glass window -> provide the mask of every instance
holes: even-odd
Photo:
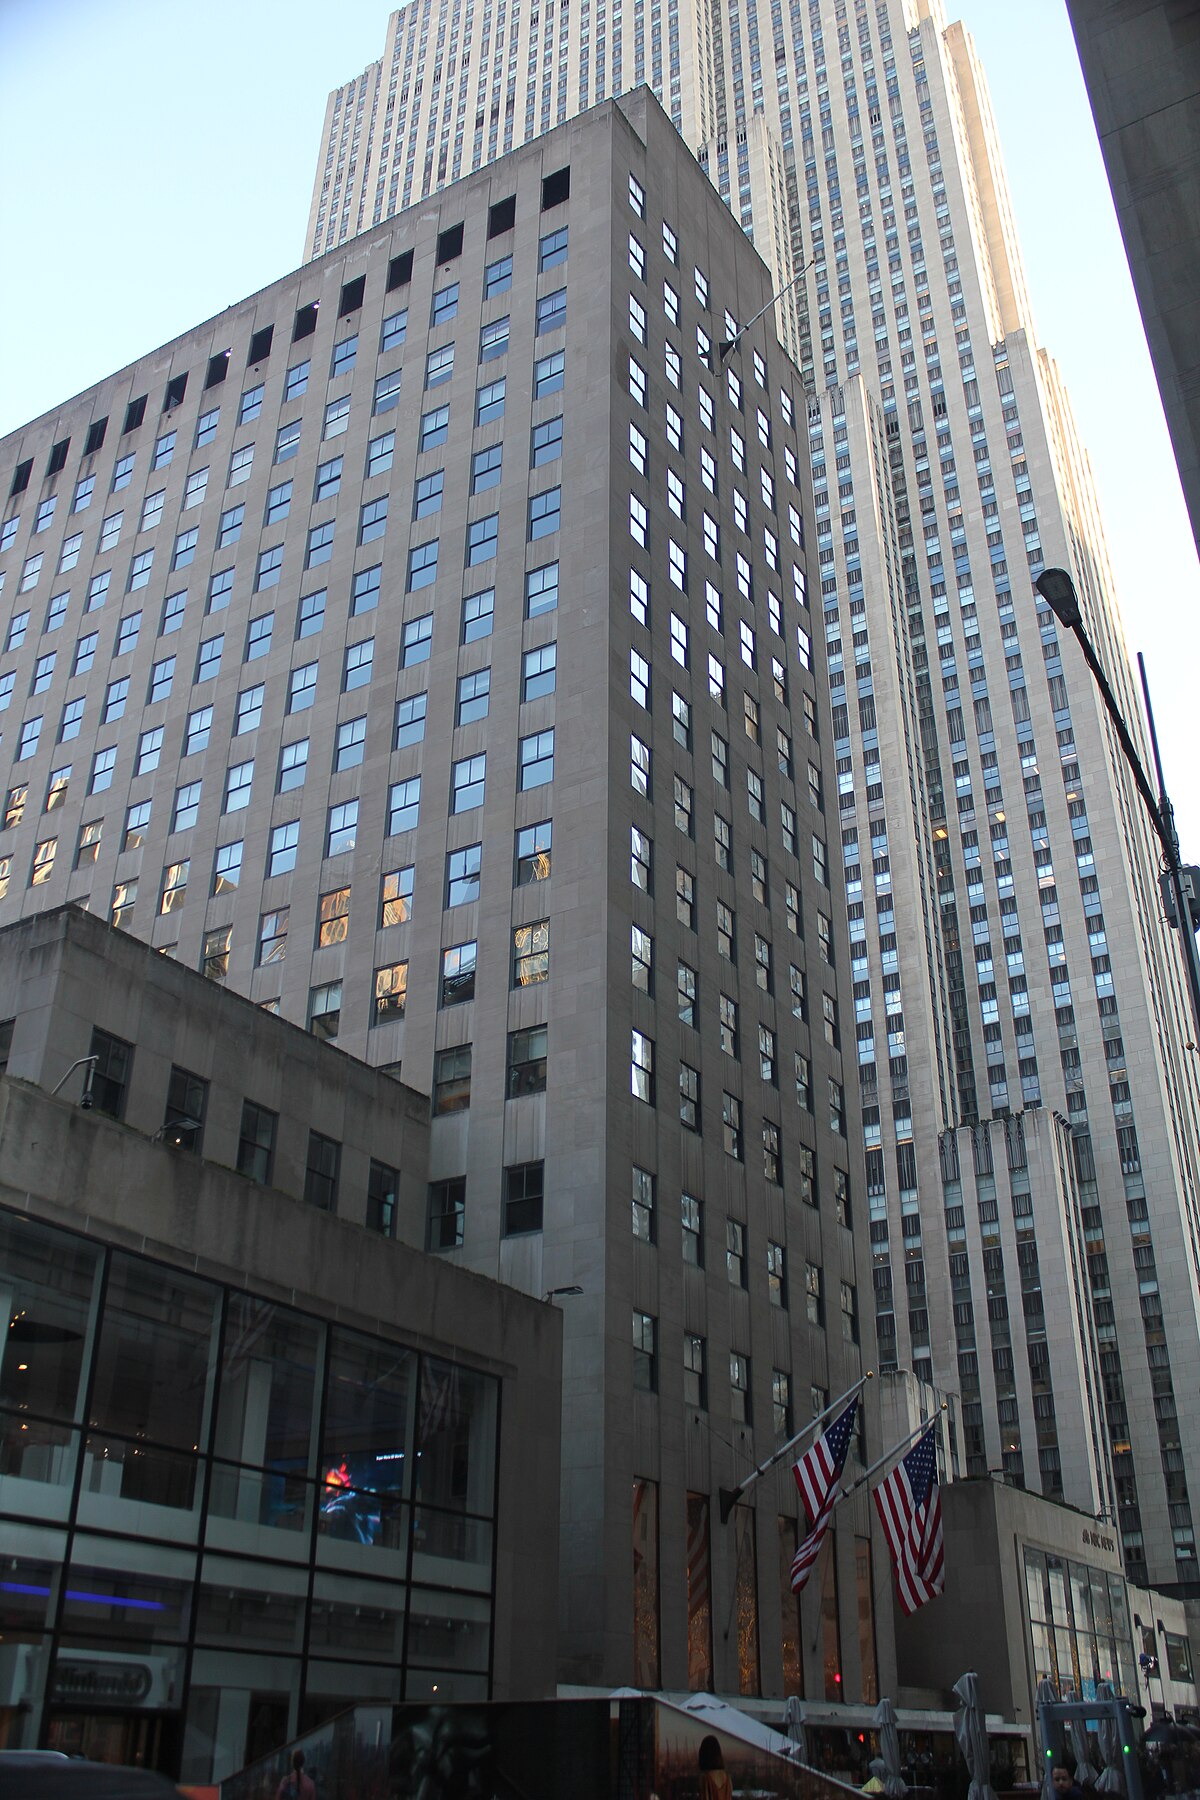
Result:
[[[326,855],[333,856],[355,848],[359,809],[359,801],[355,799],[331,806],[328,811]]]
[[[451,813],[460,813],[483,805],[485,790],[486,755],[481,753],[455,762],[452,767]]]
[[[444,489],[444,470],[438,469],[419,476],[414,486],[413,516],[417,519],[433,514],[441,509]]]
[[[368,441],[365,475],[368,479],[388,471],[392,468],[396,434],[393,430]]]
[[[282,397],[284,402],[301,397],[307,390],[311,361],[305,360],[287,368]]]
[[[238,1172],[263,1185],[268,1185],[272,1177],[276,1131],[278,1120],[275,1113],[249,1100],[244,1100],[243,1105],[236,1164]]]
[[[347,646],[344,657],[343,691],[350,691],[369,684],[373,670],[374,639],[372,638]]]
[[[547,1078],[547,1026],[539,1025],[509,1033],[508,1054],[507,1098],[512,1099],[544,1091]]]
[[[544,1190],[544,1164],[539,1161],[510,1167],[505,1170],[505,1207],[503,1231],[505,1236],[541,1231],[543,1222]]]
[[[376,608],[380,592],[382,568],[380,564],[356,572],[352,579],[350,613],[352,617],[359,616]]]
[[[477,389],[476,400],[475,421],[477,425],[497,420],[502,417],[505,409],[506,383],[504,377],[490,383],[482,385]]]
[[[521,886],[547,879],[551,871],[552,822],[548,820],[519,829],[515,834],[515,866],[514,885]]]
[[[467,524],[465,564],[469,567],[493,558],[496,553],[498,534],[498,513],[484,516]]]
[[[535,335],[539,335],[565,326],[567,310],[567,295],[564,287],[538,298],[536,309]]]
[[[325,408],[322,437],[326,439],[345,433],[348,428],[351,406],[350,396],[346,395],[328,402]]]
[[[433,625],[433,614],[427,614],[406,622],[403,627],[400,663],[401,667],[408,667],[427,660],[430,654]]]
[[[484,324],[480,333],[480,346],[479,359],[480,363],[505,355],[509,345],[509,317],[507,315]]]
[[[509,255],[486,266],[484,274],[483,293],[484,299],[511,288],[513,258]]]
[[[553,777],[554,745],[554,730],[550,729],[519,739],[519,773],[518,788],[522,791],[550,782]]]
[[[251,443],[234,451],[230,464],[227,486],[237,485],[248,481],[251,473],[255,446]]]
[[[131,1500],[189,1509],[196,1503],[197,1466],[191,1453],[204,1434],[208,1369],[215,1342],[215,1309],[220,1289],[136,1256],[114,1253],[111,1257],[105,1303],[97,1337],[90,1423],[108,1442],[109,1476],[113,1491]],[[149,1606],[163,1608],[162,1594],[174,1586],[127,1576],[126,1587],[160,1595]],[[167,1453],[138,1456],[134,1447],[143,1439],[167,1448]],[[165,1628],[176,1633],[183,1627],[177,1613]],[[82,1618],[69,1619],[69,1605],[67,1630],[83,1629]]]
[[[308,1009],[308,1029],[315,1036],[327,1041],[336,1040],[340,1030],[340,1019],[342,999],[342,984],[340,980],[310,987]]]
[[[450,907],[475,901],[479,898],[482,845],[478,843],[447,853],[446,891],[446,906]]]
[[[449,406],[442,406],[425,413],[421,417],[418,447],[420,451],[424,452],[445,442],[448,432]]]
[[[411,905],[415,875],[415,868],[411,866],[385,873],[382,879],[380,922],[380,928],[407,922],[411,914]]]
[[[490,588],[464,598],[462,612],[462,634],[461,641],[466,644],[491,635],[493,622],[495,595],[494,589]]]
[[[286,907],[260,914],[258,963],[262,965],[283,960],[286,950],[290,909]]]
[[[532,618],[558,607],[559,565],[555,562],[529,571],[526,576],[526,617]]]
[[[359,544],[365,544],[383,536],[386,530],[388,511],[388,496],[384,495],[365,503],[360,507]]]
[[[562,389],[564,384],[565,352],[558,351],[535,362],[534,369],[533,392],[535,400]]]
[[[465,1218],[465,1178],[459,1177],[431,1184],[429,1190],[426,1249],[432,1252],[462,1247]]]
[[[301,597],[298,605],[296,637],[300,639],[319,632],[324,622],[327,590],[322,589]]]
[[[421,778],[418,776],[392,784],[389,793],[388,834],[393,835],[416,827],[418,820]]]
[[[306,545],[305,568],[310,569],[331,560],[335,530],[335,521],[331,519],[313,527],[308,532]]]
[[[400,346],[406,340],[408,317],[408,308],[403,308],[385,317],[382,322],[380,341],[380,353]]]
[[[395,717],[394,748],[400,749],[409,744],[420,742],[424,738],[427,707],[427,694],[423,691],[397,702]]]
[[[276,464],[295,457],[298,451],[302,426],[302,421],[298,419],[279,427],[277,434],[274,460]]]
[[[299,837],[299,821],[291,821],[276,827],[271,831],[266,873],[272,876],[292,871],[295,866]]]
[[[526,652],[522,661],[522,682],[521,699],[525,702],[553,693],[556,685],[556,668],[557,644],[553,642]]]
[[[529,504],[528,537],[532,542],[558,530],[560,521],[561,488],[555,487],[530,497]]]
[[[632,1315],[633,1329],[633,1388],[646,1392],[656,1392],[657,1382],[656,1321],[653,1316],[634,1311]]]
[[[470,1100],[472,1064],[472,1047],[468,1044],[439,1052],[435,1055],[432,1112],[437,1116],[469,1108]]]
[[[451,379],[454,365],[454,344],[451,343],[440,348],[429,351],[426,358],[425,388],[430,389]]]
[[[407,590],[411,592],[432,584],[436,580],[439,549],[439,539],[435,538],[427,543],[411,547],[408,559]]]
[[[434,291],[432,298],[430,323],[431,327],[448,321],[457,315],[459,296],[459,282],[452,282]]]
[[[446,948],[442,951],[439,1005],[444,1008],[474,1000],[477,959],[477,942],[471,941]]]
[[[512,985],[517,988],[533,985],[548,979],[549,937],[549,920],[543,920],[513,928],[513,958]]]
[[[214,864],[213,895],[237,889],[240,882],[244,846],[243,839],[218,847]],[[128,847],[128,829],[125,847]]]
[[[407,960],[377,967],[374,974],[372,1025],[404,1017],[406,1008],[408,969]]]
[[[358,345],[358,334],[353,334],[342,339],[335,343],[332,354],[330,372],[330,378],[349,373],[355,365]]]

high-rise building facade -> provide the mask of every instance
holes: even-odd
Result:
[[[862,1091],[880,1359],[962,1390],[966,1461],[1116,1521],[1130,1576],[1167,1585],[1198,1578],[1191,1494],[1200,1487],[1200,1398],[1178,1376],[1200,1349],[1200,1100],[1177,947],[1161,917],[1154,842],[1087,670],[1032,587],[1045,564],[1072,568],[1089,630],[1129,717],[1137,716],[1090,473],[1055,363],[1037,344],[986,85],[969,36],[934,0],[812,0],[797,6],[437,6],[430,0],[393,13],[382,62],[331,95],[308,228],[316,251],[634,80],[648,80],[784,289],[776,328],[801,367],[808,403],[817,524],[816,569],[830,660],[841,854],[850,915],[855,1043]]]
[[[855,1183],[858,1081],[847,1082],[849,950],[834,868],[828,690],[809,626],[805,408],[767,320],[720,366],[717,343],[768,303],[772,276],[647,92],[598,109],[232,308],[3,441],[0,920],[74,901],[432,1097],[425,1247],[563,1308],[562,1676],[567,1681],[875,1698],[874,1599],[887,1607],[887,1565],[873,1564],[866,1494],[849,1501],[807,1595],[804,1637],[787,1577],[804,1515],[785,1463],[722,1520],[717,1500],[863,1371],[865,1197]]]
[[[1068,0],[1068,9],[1084,77],[1195,538],[1200,545],[1200,313],[1196,267],[1200,259],[1200,208],[1197,203],[1195,173],[1200,157],[1200,19],[1194,6],[1165,0]]]

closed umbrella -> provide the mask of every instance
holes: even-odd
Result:
[[[1057,1746],[1047,1737],[1042,1746],[1043,1752],[1043,1777],[1041,1791],[1041,1800],[1053,1800],[1053,1788],[1051,1774],[1054,1756],[1057,1752]],[[1037,1686],[1036,1697],[1038,1705],[1056,1703],[1060,1697],[1052,1681],[1044,1676]]]
[[[1096,1784],[1098,1792],[1116,1794],[1124,1792],[1121,1734],[1116,1716],[1101,1714],[1098,1720],[1097,1741],[1104,1766]],[[1114,1698],[1114,1692],[1110,1683],[1102,1681],[1097,1683],[1096,1694],[1097,1700],[1111,1702]]]
[[[1090,1748],[1086,1720],[1081,1718],[1073,1718],[1067,1721],[1067,1733],[1072,1755],[1075,1760],[1075,1780],[1080,1787],[1093,1787],[1098,1779],[1098,1772],[1090,1761],[1089,1752]],[[1074,1700],[1078,1698],[1072,1690],[1065,1690],[1064,1698]]]
[[[803,1706],[798,1696],[790,1695],[787,1699],[785,1710],[785,1730],[797,1760],[802,1763],[808,1763],[808,1756],[803,1719]]]
[[[953,1718],[954,1733],[970,1774],[967,1800],[996,1800],[990,1785],[990,1756],[977,1673],[968,1670],[954,1685],[953,1692],[961,1703]]]
[[[901,1763],[898,1730],[894,1707],[890,1697],[885,1696],[880,1701],[873,1716],[873,1722],[878,1732],[880,1755],[886,1770],[883,1783],[885,1794],[892,1800],[901,1800],[908,1790],[901,1774]]]

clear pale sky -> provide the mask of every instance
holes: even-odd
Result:
[[[389,0],[100,0],[0,0],[0,219],[0,433],[6,433],[299,264],[327,92],[382,53]],[[1095,469],[1130,651],[1144,651],[1185,860],[1200,861],[1200,781],[1196,771],[1196,697],[1200,679],[1200,573],[1063,1],[947,0],[947,16],[961,18],[975,36],[987,72],[1010,178],[1040,340],[1062,365]]]

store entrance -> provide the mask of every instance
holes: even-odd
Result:
[[[47,1747],[86,1760],[158,1770],[170,1774],[179,1769],[183,1720],[178,1713],[153,1713],[142,1711],[87,1711],[56,1708],[49,1713],[46,1737]]]

